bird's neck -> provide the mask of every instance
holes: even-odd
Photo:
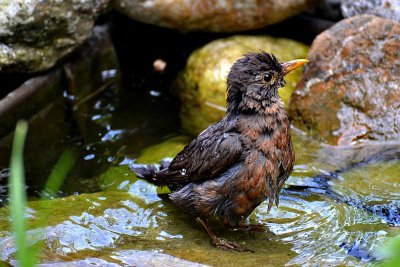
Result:
[[[244,98],[239,104],[235,103],[234,107],[230,107],[229,104],[227,111],[232,115],[237,115],[241,114],[252,115],[250,114],[265,116],[276,116],[277,114],[281,114],[286,116],[286,111],[283,103],[278,95],[267,98],[260,99],[248,98]]]
[[[232,85],[228,87],[227,104],[227,113],[231,115],[246,114],[272,115],[277,112],[286,114],[283,103],[278,93],[277,89],[272,88],[269,90],[261,90],[258,88],[248,88],[245,90],[240,90],[240,87]]]

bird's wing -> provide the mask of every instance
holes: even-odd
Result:
[[[242,150],[242,145],[238,134],[234,129],[235,122],[224,120],[212,126],[211,126],[201,133],[198,138],[194,140],[183,149],[173,160],[167,169],[161,170],[158,174],[158,179],[163,179],[164,184],[173,184],[177,185],[204,180],[208,180],[214,178],[229,168],[233,164],[239,160]]]

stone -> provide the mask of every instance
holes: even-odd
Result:
[[[114,8],[132,19],[140,21],[145,23],[187,31],[231,32],[248,30],[260,28],[279,22],[302,12],[315,5],[320,0],[283,0],[279,1],[265,0],[254,1],[232,0],[225,1],[213,0],[198,1],[184,0],[117,0],[112,2]]]
[[[218,121],[224,116],[226,103],[226,77],[232,64],[245,53],[254,51],[263,50],[275,54],[280,61],[287,61],[298,58],[305,58],[309,47],[294,41],[282,38],[274,38],[266,36],[241,36],[239,35],[231,37],[215,40],[196,50],[191,54],[183,71],[179,74],[174,84],[172,89],[179,97],[181,104],[181,110],[180,114],[183,129],[188,133],[192,135],[196,135],[205,129],[209,125]],[[297,70],[286,77],[286,86],[280,89],[280,94],[286,104],[288,104],[290,96],[301,74],[301,70]]]
[[[370,14],[393,20],[400,22],[400,0],[341,0],[341,9],[343,16],[347,18],[350,17],[363,14]]]
[[[96,18],[108,5],[109,0],[93,0],[83,1],[77,0],[55,1],[49,1],[34,0],[30,1],[0,1],[0,72],[11,72],[26,73],[43,71],[48,69],[55,65],[57,61],[73,51],[74,49],[85,41],[90,34]]]
[[[351,144],[373,140],[400,140],[400,88],[398,83],[400,76],[400,24],[393,21],[370,15],[362,15],[343,20],[328,30],[320,34],[314,41],[308,55],[310,62],[305,68],[303,75],[292,96],[290,104],[290,117],[294,125],[302,130],[306,131],[311,135],[333,145]]]

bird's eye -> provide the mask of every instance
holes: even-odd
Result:
[[[273,76],[272,74],[268,73],[267,73],[263,76],[263,80],[266,82],[270,82],[272,80]]]

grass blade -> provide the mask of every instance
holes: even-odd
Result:
[[[25,215],[26,202],[25,185],[25,179],[23,157],[24,144],[25,142],[27,131],[27,122],[21,121],[17,123],[14,137],[10,165],[9,195],[10,197],[10,212],[12,223],[12,228],[16,238],[16,244],[17,250],[16,255],[20,266],[27,267],[33,266],[33,259],[30,254],[27,244],[26,224]]]

